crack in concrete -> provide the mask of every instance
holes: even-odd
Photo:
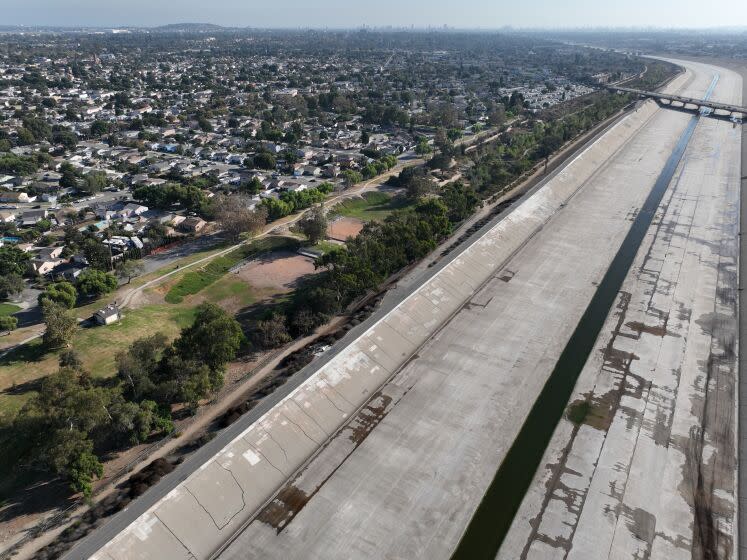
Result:
[[[293,399],[291,399],[291,402],[294,402],[301,412],[314,424],[329,438],[330,434],[320,425],[318,421],[317,421],[297,402]]]
[[[343,417],[347,418],[348,414],[348,413],[338,407],[334,401],[323,391],[321,391],[321,393],[324,397],[324,398],[330,402],[335,409],[343,415]]]
[[[274,437],[270,431],[263,429],[263,432],[276,444],[283,454],[287,463],[289,462],[287,453],[285,449]]]
[[[185,490],[194,498],[197,503],[211,519],[218,530],[221,530],[231,523],[234,518],[246,508],[245,493],[243,488],[236,478],[232,471],[215,460],[215,464],[229,473],[237,486],[241,491],[242,506],[222,525],[219,524],[207,508],[201,503],[199,499],[190,489],[186,484],[184,486]]]
[[[250,444],[253,449],[266,460],[268,464],[276,470],[283,476],[287,478],[289,475],[275,465],[256,445]]]
[[[191,559],[197,560],[196,556],[186,545],[172,530],[158,515],[155,511],[153,514],[164,526],[169,532],[184,548],[189,555]]]
[[[317,441],[313,438],[296,422],[290,418],[287,414],[283,413],[282,412],[282,416],[287,420],[298,428],[309,440],[313,442],[317,445],[321,445],[321,443]]]

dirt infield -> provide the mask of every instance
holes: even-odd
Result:
[[[355,237],[364,227],[364,222],[356,218],[344,217],[340,217],[329,223],[328,230],[328,238],[333,240],[344,241],[349,237]]]
[[[240,269],[236,274],[242,279],[254,287],[260,289],[273,289],[278,293],[292,290],[301,277],[315,273],[313,260],[289,251],[280,251],[259,260],[255,260]]]

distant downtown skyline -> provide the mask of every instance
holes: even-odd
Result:
[[[553,28],[606,27],[706,28],[747,25],[747,0],[711,0],[705,8],[698,0],[629,0],[622,2],[598,0],[525,0],[516,3],[505,0],[381,0],[365,3],[353,0],[286,0],[282,2],[261,2],[254,0],[108,0],[2,0],[2,25],[77,26],[115,27],[120,26],[152,26],[183,22],[198,22],[240,27],[282,27],[287,28],[310,27],[408,26],[423,27],[499,28],[504,26]]]

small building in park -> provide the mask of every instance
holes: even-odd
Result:
[[[121,313],[119,307],[115,304],[110,304],[94,313],[94,319],[98,325],[109,325],[118,321],[121,319]]]

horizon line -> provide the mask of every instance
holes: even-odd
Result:
[[[106,25],[100,24],[24,24],[5,23],[0,25],[0,29],[50,29],[73,30],[155,30],[166,27],[191,26],[209,26],[228,31],[279,31],[302,30],[333,31],[392,30],[416,31],[533,31],[573,32],[584,31],[629,31],[663,32],[682,31],[721,32],[725,31],[747,33],[747,25],[728,25],[701,27],[683,26],[646,26],[640,25],[620,26],[608,25],[562,26],[553,27],[541,26],[517,26],[508,24],[501,26],[488,27],[470,26],[459,27],[446,24],[430,24],[426,25],[406,24],[357,25],[323,26],[304,25],[290,26],[232,26],[208,22],[183,21],[153,25],[135,24]]]

